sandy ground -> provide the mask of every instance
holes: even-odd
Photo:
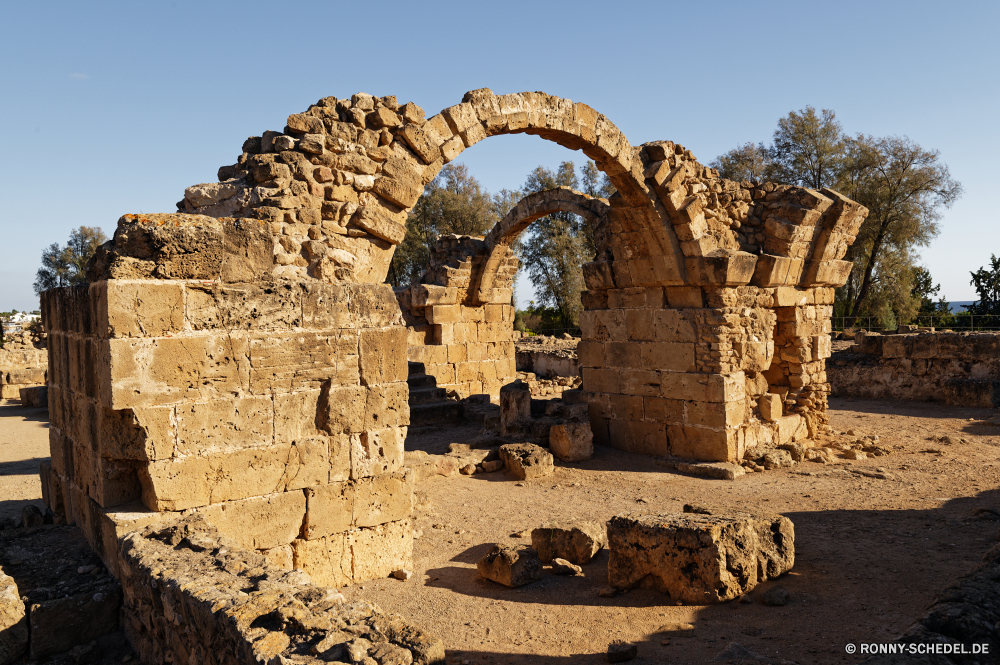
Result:
[[[19,515],[22,507],[28,503],[34,503],[41,508],[41,486],[39,478],[39,462],[49,459],[48,428],[48,414],[45,408],[23,408],[19,402],[0,400],[0,521]]]
[[[1000,515],[975,511],[1000,508],[1000,427],[977,424],[997,411],[924,404],[837,400],[831,402],[832,425],[837,430],[879,435],[879,445],[897,449],[889,456],[832,465],[805,462],[787,470],[750,474],[733,482],[688,477],[656,466],[650,458],[599,448],[596,458],[584,463],[558,465],[553,476],[520,484],[502,473],[452,478],[435,477],[419,484],[414,577],[409,581],[374,581],[345,590],[349,598],[371,600],[440,635],[450,649],[448,663],[603,663],[608,643],[621,639],[639,643],[639,662],[688,663],[712,661],[733,641],[762,656],[801,663],[852,663],[865,657],[845,653],[846,643],[890,642],[927,608],[939,591],[973,568],[997,536]],[[475,565],[494,542],[531,542],[511,535],[557,520],[576,518],[604,520],[625,512],[680,512],[687,501],[717,508],[777,512],[792,518],[796,532],[796,565],[787,576],[759,587],[749,602],[705,607],[677,606],[657,592],[638,590],[612,598],[598,597],[597,589],[607,583],[607,550],[584,566],[584,577],[553,577],[513,590],[479,578]],[[439,450],[443,442],[469,440],[475,429],[455,428],[412,437],[408,446]],[[775,583],[788,588],[792,601],[784,607],[763,606],[758,596]],[[694,624],[694,638],[663,627],[683,623]],[[927,440],[943,434],[965,439],[968,443],[944,444]],[[856,472],[882,469],[886,479],[869,478]]]
[[[594,459],[583,463],[558,465],[552,477],[520,483],[502,473],[429,479],[418,484],[414,575],[409,581],[379,580],[343,590],[350,599],[368,599],[439,635],[449,648],[448,663],[603,663],[608,642],[620,639],[639,643],[639,662],[688,663],[711,662],[733,641],[775,662],[820,663],[860,663],[865,657],[845,654],[846,643],[889,642],[925,610],[939,591],[973,568],[997,535],[1000,507],[1000,427],[981,424],[998,411],[924,404],[835,399],[830,401],[833,427],[880,436],[880,445],[895,449],[891,456],[829,465],[805,462],[787,470],[750,474],[732,483],[685,476],[656,465],[651,458],[600,448]],[[796,565],[787,576],[759,587],[749,602],[706,607],[678,606],[658,592],[638,590],[607,599],[596,595],[607,582],[605,550],[576,577],[552,577],[514,590],[480,579],[474,566],[494,542],[530,542],[512,535],[555,520],[578,518],[603,520],[625,512],[679,512],[688,501],[716,508],[779,512],[793,519],[796,532]],[[26,501],[39,501],[38,462],[48,454],[44,411],[0,405],[0,517],[15,514]],[[477,433],[475,426],[426,430],[407,445],[438,452],[449,443],[466,441]],[[792,593],[789,605],[773,608],[759,602],[760,593],[776,583]],[[694,637],[684,637],[670,624],[692,623]],[[945,435],[967,440],[946,445],[928,439]],[[885,479],[861,476],[881,469]]]

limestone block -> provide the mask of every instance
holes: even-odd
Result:
[[[744,386],[745,380],[743,372],[728,374],[703,374],[697,373],[663,372],[661,378],[662,396],[666,398],[702,402],[725,402],[742,400],[744,395]]]
[[[577,565],[587,564],[607,543],[606,525],[595,521],[580,521],[563,524],[555,524],[533,529],[531,533],[532,545],[537,551],[540,561],[547,563],[556,558],[563,559]]]
[[[583,423],[570,423],[555,425],[549,430],[549,445],[553,455],[563,461],[570,462],[589,460],[593,455],[593,435],[589,423]]]
[[[478,572],[485,578],[512,588],[526,585],[543,577],[543,568],[537,552],[532,548],[525,545],[517,545],[509,546],[496,544],[485,557],[477,563]]]
[[[685,308],[699,308],[703,307],[703,301],[702,292],[699,287],[666,287],[664,290],[669,307],[678,309]]]
[[[707,461],[718,461],[725,462],[737,460],[740,447],[741,430],[702,427],[689,425],[668,425],[666,429],[670,454],[679,457]]]
[[[405,438],[405,428],[390,427],[385,429],[369,431],[350,435],[350,478],[354,480],[394,472],[402,465],[403,457],[403,442]]]
[[[346,533],[338,533],[316,540],[296,540],[291,543],[294,568],[304,571],[311,577],[314,583],[323,586],[336,588],[346,586],[354,582],[351,551],[345,548]]]
[[[777,577],[791,569],[794,563],[794,527],[789,519],[779,515],[756,516],[738,513],[731,515],[676,514],[644,516],[634,514],[614,516],[607,524],[609,551],[609,584],[620,589],[650,587],[669,594],[672,600],[688,604],[701,605],[732,600],[750,591],[763,581]]]
[[[209,504],[270,494],[285,489],[282,485],[292,446],[283,445],[256,449],[246,449],[200,457],[191,457],[153,461],[139,469],[143,503],[152,510],[181,510]]]
[[[142,339],[110,339],[100,343],[99,357],[92,360],[90,373],[101,385],[100,398],[103,407],[114,409],[154,406],[186,400],[206,401],[222,394],[231,395],[249,386],[248,339],[244,336],[234,333],[229,335],[210,334],[185,337]],[[85,359],[85,354],[74,354]]]
[[[345,537],[345,553],[350,552],[353,577],[355,583],[367,580],[388,578],[395,570],[406,569],[413,570],[413,522],[406,519],[387,523],[370,528],[362,528],[347,533]]]
[[[177,452],[180,456],[201,455],[227,449],[268,446],[274,441],[273,423],[274,419],[273,401],[267,397],[248,397],[180,405],[176,409],[175,416],[176,420]]]
[[[250,549],[270,549],[289,544],[299,536],[306,513],[306,498],[302,491],[290,491],[206,506],[195,511],[204,517],[205,521],[218,529],[220,533],[233,539],[243,547]]]
[[[796,414],[789,414],[791,415],[782,416],[777,419],[777,441],[779,445],[789,443],[804,438],[808,435],[807,430],[804,437],[802,432],[806,425],[804,418],[800,415]]]
[[[767,393],[759,398],[758,405],[758,409],[763,419],[769,422],[777,422],[782,416],[783,403],[779,394]]]
[[[7,575],[0,568],[0,664],[8,665],[19,660],[21,655],[27,650],[29,637],[28,624],[24,603],[21,599],[16,583],[13,578]]]
[[[361,383],[367,385],[406,381],[408,369],[406,340],[407,336],[406,328],[401,327],[378,330],[365,330],[361,332],[359,346],[359,367]]]
[[[411,286],[412,301],[413,307],[423,307],[439,305],[452,305],[456,304],[459,289],[455,287],[445,287],[433,285],[416,284]]]
[[[742,424],[745,418],[745,402],[741,399],[722,402],[686,402],[685,411],[685,424],[715,428],[733,427]]]
[[[519,479],[525,480],[547,476],[554,471],[553,456],[542,448],[533,444],[525,443],[521,444],[506,444],[500,447],[499,452],[500,458],[504,463],[505,469]]]
[[[500,391],[501,425],[501,435],[503,436],[520,431],[531,418],[531,397],[528,385],[519,379],[502,387]]]
[[[265,550],[261,552],[265,557],[268,564],[286,570],[292,570],[294,566],[293,550],[291,545],[285,545]]]

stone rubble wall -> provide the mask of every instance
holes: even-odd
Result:
[[[18,333],[9,333],[5,335],[4,346],[0,351],[0,399],[20,399],[20,389],[45,385],[47,380],[47,363],[46,338],[44,334],[36,334],[29,331],[22,331]]]
[[[320,663],[332,661],[429,664],[445,662],[444,645],[440,640],[369,603],[346,603],[341,594],[313,583],[308,574],[275,567],[261,554],[245,550],[196,516],[148,527],[125,536],[121,545],[121,578],[125,609],[123,616],[126,633],[144,664],[197,663],[208,665],[242,665],[246,663]]]
[[[219,220],[187,215],[124,216],[112,242],[94,261],[90,271],[99,278],[88,286],[53,289],[43,294],[42,310],[49,337],[51,470],[42,474],[48,506],[82,528],[113,572],[117,539],[129,528],[181,511],[195,511],[244,547],[263,552],[275,565],[305,570],[321,583],[335,586],[378,577],[410,565],[412,554],[412,477],[400,467],[409,419],[405,328],[390,286],[276,279],[271,276],[270,239],[259,220]]]
[[[940,401],[957,406],[1000,407],[1000,333],[994,332],[923,332],[916,334],[896,334],[858,333],[855,345],[833,355],[827,369],[834,395],[881,399],[898,399],[922,401]]]

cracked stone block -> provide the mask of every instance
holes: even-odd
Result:
[[[508,472],[523,480],[527,480],[547,476],[554,472],[553,455],[535,444],[523,443],[521,444],[507,444],[500,447],[499,452],[500,458]]]
[[[589,460],[593,455],[593,434],[589,422],[569,423],[552,426],[549,432],[549,443],[552,453],[561,460],[571,462]]]
[[[794,563],[794,526],[788,518],[778,515],[752,515],[743,513],[716,515],[684,514],[645,515],[629,514],[612,517],[607,524],[609,551],[609,583],[617,589],[653,588],[670,595],[673,600],[698,605],[726,602],[752,590],[757,584],[779,576],[791,569]]]
[[[542,578],[543,574],[543,568],[537,552],[534,548],[524,545],[518,545],[508,546],[497,544],[490,551],[477,565],[480,574],[485,578],[510,587],[519,587]]]
[[[605,527],[602,523],[594,521],[582,521],[548,526],[533,529],[531,533],[532,545],[538,552],[540,560],[547,563],[556,558],[564,559],[574,564],[581,565],[587,563],[603,548],[607,541]]]

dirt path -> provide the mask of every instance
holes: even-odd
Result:
[[[890,456],[832,465],[805,462],[787,470],[750,474],[732,483],[687,477],[656,466],[651,459],[603,448],[587,463],[559,465],[553,476],[520,484],[502,474],[430,479],[419,484],[417,527],[423,534],[415,543],[416,574],[409,582],[376,581],[345,590],[347,597],[369,599],[440,635],[452,650],[448,663],[604,663],[608,643],[619,638],[639,642],[639,662],[711,662],[732,640],[763,656],[803,663],[852,663],[864,658],[844,653],[847,642],[890,642],[923,612],[938,592],[973,567],[996,538],[1000,515],[975,511],[1000,508],[1000,428],[975,424],[998,412],[936,405],[835,400],[830,404],[833,428],[880,436],[879,445],[898,449]],[[511,535],[556,520],[571,518],[604,519],[623,512],[679,512],[687,501],[723,509],[779,512],[793,519],[796,531],[796,565],[791,573],[777,582],[791,591],[791,602],[783,607],[766,607],[756,597],[773,583],[760,586],[751,603],[701,607],[669,605],[669,598],[651,591],[633,591],[610,599],[597,596],[597,589],[607,583],[607,551],[584,567],[584,577],[550,577],[526,587],[512,590],[479,578],[474,565],[494,542],[530,542]],[[694,638],[658,631],[666,624],[693,623]],[[440,449],[448,430],[422,434]],[[968,443],[944,444],[927,440],[945,434]],[[453,441],[468,440],[469,429],[455,429]],[[857,472],[887,475],[885,479],[867,477]]]
[[[39,478],[39,462],[49,458],[48,430],[48,414],[45,408],[24,408],[18,402],[0,401],[0,521],[20,515],[21,508],[28,503],[34,503],[41,508],[41,486]]]

